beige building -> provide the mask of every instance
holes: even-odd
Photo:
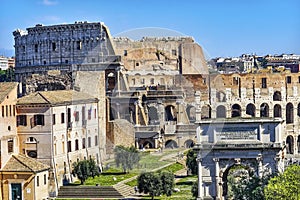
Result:
[[[71,174],[72,168],[72,164],[77,161],[91,158],[95,159],[96,163],[101,167],[100,163],[99,144],[101,142],[99,139],[97,99],[84,93],[71,90],[61,90],[56,91],[51,91],[37,92],[23,97],[19,99],[17,104],[18,134],[20,142],[20,151],[25,154],[42,162],[50,166],[50,179],[49,188],[50,196],[56,196],[58,187],[66,183],[74,181],[74,177]]]

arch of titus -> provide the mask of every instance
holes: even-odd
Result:
[[[197,143],[194,148],[198,153],[197,157],[198,169],[198,193],[198,199],[227,199],[227,177],[229,169],[236,165],[242,165],[249,169],[255,171],[257,176],[262,176],[263,174],[283,170],[283,164],[282,155],[283,147],[281,143],[281,133],[282,119],[278,118],[266,118],[262,119],[244,118],[233,118],[227,119],[204,120],[197,122],[198,126],[197,131]]]

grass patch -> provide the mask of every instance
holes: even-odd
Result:
[[[159,172],[164,171],[168,171],[172,173],[174,173],[184,168],[185,167],[181,164],[179,163],[176,163],[172,164],[157,171]]]
[[[115,172],[113,173],[107,173],[107,171],[104,175],[103,172],[100,176],[93,178],[88,178],[85,183],[84,185],[94,185],[99,184],[101,186],[109,186],[114,185],[121,181],[125,180],[132,177],[136,175],[135,173],[131,173],[123,174],[125,173],[116,174]]]

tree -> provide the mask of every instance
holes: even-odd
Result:
[[[122,166],[124,173],[128,172],[128,170],[132,170],[134,165],[135,165],[139,162],[140,158],[139,151],[134,147],[133,146],[129,147],[120,146],[116,146],[114,150],[115,156],[115,160],[117,167]]]
[[[198,170],[197,161],[196,162],[197,155],[195,151],[191,149],[192,150],[189,150],[186,156],[187,156],[186,162],[186,166],[187,166],[190,171],[191,169],[192,174],[196,175]]]
[[[99,175],[100,173],[96,164],[94,160],[90,159],[91,160],[85,160],[79,161],[75,163],[73,163],[73,167],[72,174],[74,176],[76,175],[81,182],[81,184],[85,184],[83,183],[90,177],[94,177]]]
[[[138,188],[139,192],[147,193],[154,199],[155,196],[158,196],[162,194],[166,194],[166,195],[171,197],[174,186],[174,175],[170,172],[162,172],[158,173],[154,172],[147,172],[140,174],[137,180],[138,184]]]
[[[285,171],[277,176],[271,179],[270,180],[264,190],[266,200],[274,200],[285,199],[296,200],[300,199],[300,165],[294,164],[296,165],[291,165],[287,167]]]

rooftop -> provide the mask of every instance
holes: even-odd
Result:
[[[18,84],[19,83],[13,82],[0,82],[0,103],[2,103],[7,96]]]
[[[40,162],[35,159],[18,154],[19,155],[12,155],[10,158],[1,170],[1,171],[6,172],[31,172],[35,173],[43,171],[50,169],[50,166],[44,164]]]
[[[62,105],[71,104],[82,102],[98,102],[97,98],[94,97],[85,93],[72,90],[58,90],[56,91],[42,91],[33,93],[18,99],[17,103],[18,105],[39,104]]]

